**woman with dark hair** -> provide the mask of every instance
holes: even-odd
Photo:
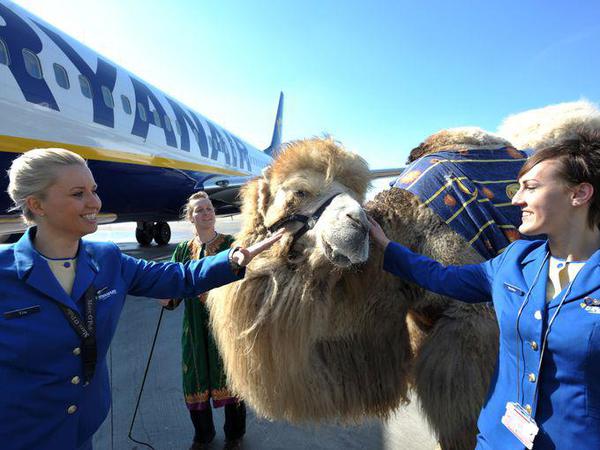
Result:
[[[110,407],[110,391],[106,355],[127,295],[163,298],[196,296],[211,289],[237,280],[244,276],[244,268],[254,256],[274,243],[279,235],[248,248],[236,248],[185,264],[148,262],[124,255],[115,244],[85,241],[80,238],[97,230],[97,215],[101,206],[94,179],[84,159],[72,152],[61,149],[40,149],[27,152],[15,159],[10,167],[8,194],[31,226],[17,243],[0,249],[0,438],[2,450],[58,450],[91,449],[93,435],[105,418]]]
[[[246,425],[246,411],[244,402],[231,394],[227,387],[223,364],[209,326],[209,313],[205,304],[208,293],[203,293],[197,297],[187,297],[183,299],[161,300],[161,304],[168,309],[174,309],[183,301],[185,307],[182,328],[182,365],[184,398],[195,432],[191,450],[202,450],[215,438],[215,430],[211,405],[216,408],[223,407],[225,416],[224,431],[226,440],[225,449],[239,449]],[[172,256],[172,261],[185,263],[211,255],[230,248],[234,240],[233,236],[219,233],[215,230],[216,218],[214,208],[208,195],[204,192],[197,192],[190,197],[184,208],[183,219],[188,221],[194,226],[194,237],[190,240],[179,243]]]
[[[477,449],[600,449],[600,250],[600,133],[580,130],[575,136],[558,144],[537,151],[524,165],[519,175],[519,189],[511,202],[522,209],[521,233],[528,236],[547,235],[545,240],[515,241],[500,255],[482,264],[459,266],[445,266],[389,240],[379,225],[371,219],[371,237],[385,249],[383,269],[434,292],[466,302],[492,301],[494,305],[500,331],[499,356],[487,398],[478,421]]]

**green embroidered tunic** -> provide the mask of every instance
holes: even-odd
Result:
[[[223,365],[213,336],[209,328],[209,313],[205,304],[207,295],[206,293],[196,297],[183,299],[185,308],[183,317],[182,336],[182,360],[183,388],[186,404],[189,410],[201,410],[210,407],[210,398],[212,398],[214,408],[238,401],[227,388]],[[229,235],[218,234],[213,241],[207,244],[200,244],[196,239],[182,242],[177,246],[172,257],[173,261],[185,263],[191,260],[215,254],[230,247],[234,239]],[[174,306],[178,305],[182,300],[176,300]]]

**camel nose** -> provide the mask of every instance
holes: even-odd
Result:
[[[364,212],[363,214],[361,210],[360,212],[352,212],[346,213],[346,217],[349,219],[351,224],[355,227],[363,231],[368,231],[368,229],[364,219]]]

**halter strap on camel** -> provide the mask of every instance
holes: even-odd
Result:
[[[294,233],[291,248],[299,238],[309,230],[313,228],[316,224],[327,207],[330,205],[334,198],[342,193],[338,192],[330,197],[320,205],[312,215],[308,216],[300,214],[293,214],[285,217],[277,221],[266,229],[271,233],[272,233],[283,227],[289,223],[296,222],[304,223],[302,227]]]

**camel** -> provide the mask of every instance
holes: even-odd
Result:
[[[496,362],[498,333],[494,310],[487,304],[468,305],[433,294],[382,271],[383,252],[369,244],[366,212],[377,220],[390,238],[445,264],[477,263],[484,259],[415,195],[403,189],[393,188],[382,192],[362,207],[371,176],[365,161],[329,138],[290,142],[263,175],[246,185],[241,193],[243,226],[235,245],[248,246],[268,236],[276,227],[285,226],[287,233],[279,243],[253,260],[243,280],[212,291],[208,302],[214,334],[223,356],[230,387],[248,402],[262,416],[294,422],[340,421],[354,424],[371,415],[384,419],[409,399],[409,389],[413,388],[442,449],[472,449],[475,445],[477,417],[482,406]],[[473,127],[436,132],[410,153],[409,162],[439,149],[497,148],[510,146],[509,140]]]
[[[496,323],[489,307],[464,305],[430,294],[382,271],[382,251],[369,247],[367,218],[362,207],[370,175],[364,159],[345,151],[331,139],[313,139],[291,143],[263,176],[246,186],[243,192],[243,227],[235,242],[246,246],[268,235],[268,227],[291,213],[310,215],[337,193],[313,228],[296,241],[292,234],[302,224],[288,224],[289,236],[250,266],[244,280],[212,292],[210,305],[213,326],[232,387],[262,415],[297,422],[339,419],[348,423],[362,420],[365,415],[385,418],[408,398],[409,384],[415,385],[425,411],[446,448],[460,448],[454,443],[475,437],[475,422],[494,366],[497,337]],[[444,262],[465,263],[482,260],[467,244],[409,192],[392,188],[365,205],[370,214],[382,223],[390,237]],[[443,385],[444,393],[437,392],[435,384]],[[435,359],[416,356],[435,353]],[[428,384],[418,384],[419,379],[428,380]]]
[[[331,139],[313,139],[290,144],[261,177],[246,185],[242,192],[242,227],[235,244],[252,243],[269,234],[268,227],[291,213],[311,214],[337,193],[312,229],[298,239],[289,234],[248,270],[243,281],[212,292],[209,304],[212,322],[232,388],[247,400],[260,415],[298,422],[337,418],[342,410],[345,421],[360,420],[364,414],[385,417],[407,397],[408,362],[412,359],[407,331],[403,325],[407,309],[393,299],[393,286],[366,299],[356,294],[366,288],[360,277],[347,277],[367,261],[370,252],[367,219],[361,205],[371,178],[366,162],[358,156],[345,151]],[[374,266],[361,269],[370,269],[372,278],[386,276]],[[297,231],[301,223],[288,225],[289,231]],[[362,325],[356,321],[357,317],[365,318]],[[379,322],[378,328],[368,325]]]

